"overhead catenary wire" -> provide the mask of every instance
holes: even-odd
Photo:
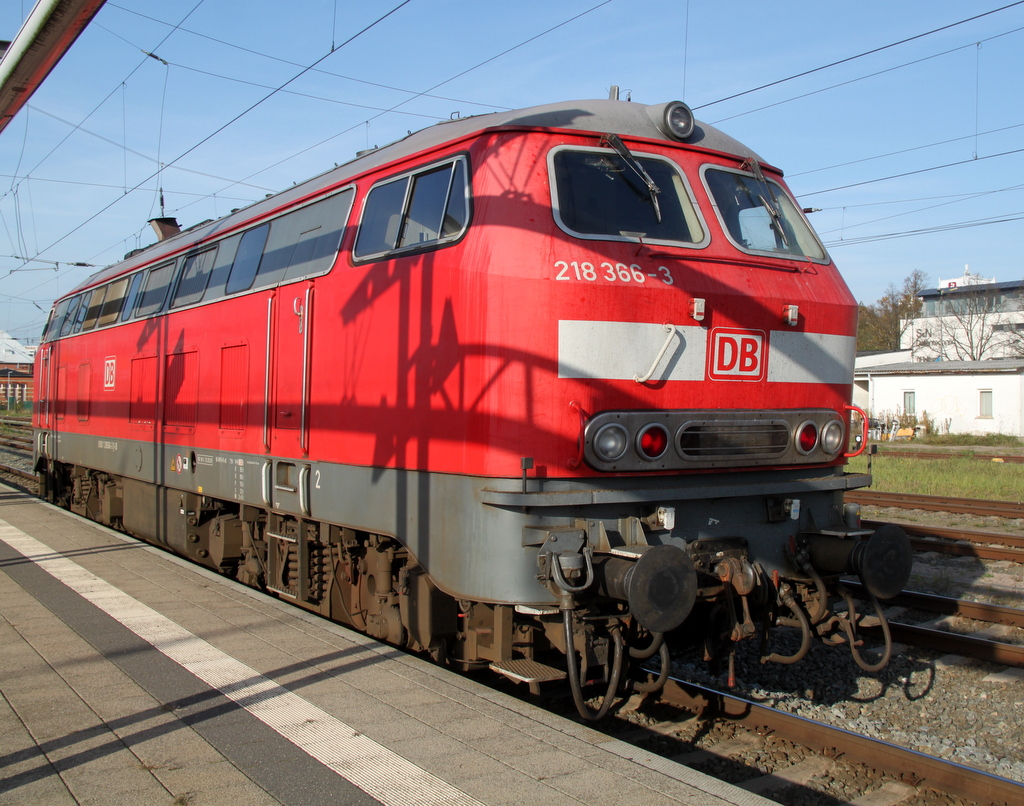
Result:
[[[847,57],[780,79],[694,107],[695,110],[701,109],[741,97],[800,78],[869,56],[974,21],[1024,4],[1024,0],[1017,1],[940,27]]]
[[[893,47],[897,44],[901,44],[905,42],[913,41],[914,39],[918,39],[931,33],[935,33],[936,31],[945,30],[946,28],[953,27],[953,25],[958,25],[971,20],[976,19],[983,16],[987,16],[988,14],[992,14],[998,11],[1004,10],[1021,4],[1021,3],[1012,3],[1002,7],[986,13],[986,14],[977,15],[974,17],[968,18],[968,20],[964,20],[958,23],[954,23],[949,26],[943,26],[942,28],[936,29],[914,37],[909,38],[905,40],[902,40],[898,43],[894,43],[891,45],[885,46],[882,48],[877,48],[868,52],[878,52],[879,50],[883,50],[888,47]],[[247,178],[251,178],[252,176],[256,176],[264,171],[281,164],[282,163],[287,161],[287,159],[290,159],[299,154],[305,153],[305,152],[317,147],[329,141],[335,137],[341,136],[345,132],[341,132],[328,139],[307,148],[303,149],[290,157],[284,159],[274,163],[274,164],[263,169],[255,174],[249,175],[251,176]],[[416,93],[413,97],[407,100],[412,100],[419,97],[444,97],[442,96],[435,95],[428,91],[421,93]],[[824,69],[825,67],[832,66],[850,61],[852,59],[846,59],[834,62],[829,65],[826,65],[819,69]],[[498,58],[506,53],[511,51],[506,51],[501,54],[485,61],[480,63],[481,64],[476,66],[481,66],[492,61],[496,58]],[[382,109],[381,114],[385,114],[388,112],[393,112],[399,109],[399,107],[402,105],[400,104],[389,109],[383,110]],[[442,86],[449,81],[455,80],[456,77],[457,79],[460,75],[464,75],[464,73],[460,73],[442,83],[434,86],[437,87]],[[883,177],[876,181],[886,181],[884,180],[890,177]],[[361,121],[356,127],[364,125],[365,121]],[[938,170],[939,167],[945,167],[943,166],[937,166],[930,170]],[[317,72],[323,72],[329,75],[329,71],[323,71],[317,70]],[[159,52],[159,45],[157,48],[153,48],[155,52]],[[224,181],[230,182],[231,180],[223,178],[220,178]],[[401,91],[411,94],[411,91],[405,90]],[[114,7],[118,7],[116,5],[111,3],[110,5]],[[207,197],[214,195],[215,194],[207,194]],[[782,83],[781,82],[773,82],[773,85],[777,83]],[[752,92],[760,88],[755,88],[756,89],[749,92]],[[214,134],[209,136],[214,136],[217,132],[214,132]],[[290,92],[290,90],[283,90],[287,92]],[[223,193],[223,191],[218,191],[218,193]],[[810,72],[817,72],[817,69],[813,71]],[[276,58],[268,56],[267,58]],[[196,35],[203,36],[202,34],[198,34]],[[213,39],[211,36],[207,38]],[[1024,3],[1024,0],[1021,0],[1021,2]],[[475,69],[475,68],[470,68],[470,70]],[[250,51],[255,53],[257,51]],[[601,6],[606,4],[602,3]],[[217,41],[223,41],[221,40],[214,40]],[[526,41],[532,41],[531,39]],[[860,55],[866,55],[865,53]],[[278,61],[284,61],[283,59]],[[400,110],[404,112],[406,110]],[[373,118],[379,117],[379,115]],[[806,195],[805,193],[800,195]],[[135,12],[129,12],[132,13],[137,13]],[[184,68],[187,69],[192,69],[190,68]],[[503,108],[508,108],[506,107],[500,107]],[[353,78],[349,80],[354,80]],[[787,78],[783,80],[788,80]],[[742,94],[747,94],[746,92]],[[180,170],[184,170],[183,168]],[[262,54],[265,55],[267,54]],[[853,58],[855,57],[850,57]],[[464,71],[467,72],[469,71]],[[365,82],[368,83],[370,82]],[[764,85],[767,86],[769,85]],[[825,191],[820,191],[823,192]],[[44,251],[46,250],[41,250]]]
[[[254,103],[184,151],[166,165],[171,165],[179,161],[274,95],[281,89],[296,80],[315,66],[328,58],[334,53],[383,21],[408,4],[412,0],[405,0],[350,37],[335,50],[324,55]],[[36,253],[41,254],[60,243],[107,211],[123,197],[110,202],[42,250]],[[132,190],[137,190],[156,177],[164,166],[158,166],[158,170],[135,185]]]

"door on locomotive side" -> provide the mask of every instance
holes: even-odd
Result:
[[[270,412],[268,420],[271,431],[270,449],[273,454],[291,456],[308,453],[309,414],[310,352],[313,318],[314,285],[310,282],[281,287],[270,299],[272,310],[267,322],[271,330],[270,339],[272,344]]]

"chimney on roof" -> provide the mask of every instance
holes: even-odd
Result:
[[[171,217],[153,218],[148,222],[153,228],[160,242],[175,235],[181,232],[180,226],[175,218]]]

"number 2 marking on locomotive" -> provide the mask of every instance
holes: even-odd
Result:
[[[315,489],[321,489],[321,472],[319,469],[315,471]]]

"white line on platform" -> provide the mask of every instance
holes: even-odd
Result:
[[[0,519],[0,539],[204,682],[225,695],[290,742],[386,806],[482,806],[475,799],[363,735],[341,721],[249,667],[30,536]]]

